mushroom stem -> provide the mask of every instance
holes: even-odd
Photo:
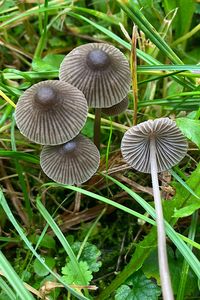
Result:
[[[81,199],[81,193],[80,192],[76,192],[75,197],[74,204],[74,208],[73,212],[76,213],[80,211]],[[76,186],[79,187],[81,186],[77,184]]]
[[[158,250],[159,274],[160,272],[161,285],[163,297],[164,300],[173,300],[174,298],[173,293],[170,276],[168,264],[167,252],[166,247],[166,239],[164,223],[163,213],[161,200],[159,188],[157,166],[156,151],[155,138],[151,136],[150,141],[150,154],[151,174],[153,191],[155,207],[156,215],[157,228]]]
[[[94,143],[98,149],[99,151],[100,149],[100,133],[101,117],[101,108],[95,108],[95,114],[94,129]]]

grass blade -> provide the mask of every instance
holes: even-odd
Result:
[[[176,232],[170,225],[170,224],[165,221],[166,231],[167,234],[182,254],[197,276],[200,280],[200,262],[192,252],[190,248],[181,240],[179,236]],[[112,181],[115,183],[125,191],[139,203],[155,220],[156,218],[155,210],[142,198],[126,186],[115,179],[107,175],[104,175],[107,177]]]
[[[5,157],[7,157],[19,159],[24,161],[29,162],[36,164],[39,164],[39,161],[38,157],[30,154],[17,151],[12,151],[0,150],[0,156]]]
[[[13,225],[15,229],[18,233],[23,241],[24,241],[26,245],[30,250],[33,254],[48,271],[61,283],[62,283],[67,290],[78,299],[83,300],[88,300],[88,298],[87,298],[81,294],[80,294],[65,283],[59,275],[54,272],[45,264],[43,259],[41,257],[35,250],[32,245],[27,238],[24,233],[22,229],[17,222],[12,213],[7,203],[3,193],[1,189],[0,190],[0,203],[4,210],[8,218]],[[23,298],[23,300],[25,299],[29,299],[27,298]]]
[[[183,241],[178,233],[176,233],[174,229],[166,222],[165,221],[166,230],[167,234],[169,237],[174,243],[185,258],[191,267],[198,277],[199,279],[200,277],[200,263],[196,257],[188,247]],[[122,205],[115,202],[104,197],[77,187],[71,186],[52,183],[49,183],[42,186],[44,186],[61,187],[76,191],[86,195],[100,201],[113,206],[122,210],[143,220],[148,222],[153,225],[156,225],[155,221],[151,220],[151,219],[136,212]],[[145,200],[130,189],[115,179],[107,175],[103,175],[115,183],[125,191],[139,203],[155,220],[156,216],[154,208],[145,201]]]
[[[0,287],[7,295],[7,297],[11,300],[16,300],[16,296],[14,292],[10,287],[5,281],[6,280],[3,280],[0,276]]]
[[[177,64],[183,64],[183,63],[175,53],[169,46],[161,37],[156,30],[148,21],[142,13],[138,8],[132,1],[130,5],[130,1],[126,1],[125,5],[122,0],[117,0],[120,6],[127,14],[131,19],[146,35],[162,52],[164,54],[174,63]]]
[[[17,274],[1,251],[0,252],[0,266],[1,270],[9,282],[15,290],[17,295],[23,300],[25,299],[28,300],[33,300],[34,298],[30,292],[25,288],[23,283]]]
[[[36,202],[38,210],[44,218],[48,224],[54,232],[57,237],[62,245],[64,249],[68,255],[73,265],[74,269],[80,278],[80,279],[83,283],[83,285],[87,285],[87,283],[78,263],[78,261],[74,253],[67,240],[64,236],[60,229],[43,205],[39,199],[39,197]]]
[[[123,211],[132,215],[145,221],[153,225],[157,224],[155,222],[155,221],[137,212],[122,205],[118,203],[100,195],[94,193],[83,189],[78,187],[65,185],[53,183],[48,183],[43,185],[43,186],[60,187],[69,189],[74,191],[79,192],[83,194],[93,198],[109,205],[111,205]]]

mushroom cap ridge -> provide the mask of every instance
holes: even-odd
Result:
[[[121,147],[122,154],[124,158],[130,166],[137,170],[146,173],[151,173],[150,162],[150,139],[152,135],[155,139],[157,164],[158,168],[158,173],[169,169],[173,166],[177,164],[186,154],[188,146],[187,142],[180,130],[176,125],[176,123],[168,118],[161,118],[153,121],[152,120],[146,121],[130,128],[124,135],[122,140]]]
[[[61,144],[74,138],[80,131],[86,122],[88,108],[86,99],[82,92],[70,84],[59,80],[48,80],[35,84],[24,92],[17,103],[15,116],[16,118],[16,123],[21,133],[34,142],[45,145],[52,145]]]
[[[110,107],[120,102],[127,94],[130,88],[131,76],[129,65],[127,60],[123,53],[118,49],[111,45],[103,43],[90,43],[88,44],[82,45],[72,50],[64,59],[60,67],[59,76],[61,80],[71,83],[83,92],[88,102],[88,106],[97,108]]]
[[[64,144],[55,146],[44,146],[41,153],[40,159],[40,163],[43,170],[46,175],[53,180],[59,183],[71,185],[76,184],[80,184],[89,180],[92,176],[97,170],[99,165],[100,160],[100,156],[99,152],[97,148],[92,141],[85,137],[79,134],[72,140]]]

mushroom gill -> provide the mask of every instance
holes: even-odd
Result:
[[[120,102],[128,93],[130,86],[131,77],[129,65],[127,60],[123,53],[118,49],[111,45],[103,43],[90,43],[85,45],[82,45],[74,49],[66,56],[61,64],[59,75],[61,80],[71,83],[83,92],[88,102],[88,106],[97,108],[110,107]]]

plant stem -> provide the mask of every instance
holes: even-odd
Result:
[[[157,231],[158,249],[158,253],[159,271],[160,275],[162,292],[163,296],[163,300],[172,300],[174,299],[169,270],[168,264],[166,244],[166,239],[164,223],[163,213],[161,200],[159,188],[158,177],[157,167],[156,150],[155,140],[154,137],[151,137],[150,142],[150,151],[151,173],[153,191],[156,215]]]
[[[47,31],[48,17],[48,12],[46,9],[44,12],[44,19],[43,32],[41,36],[36,49],[34,55],[34,59],[42,58],[41,57],[42,53],[45,47],[47,35]],[[48,0],[45,0],[44,7],[44,8],[48,8]]]
[[[81,199],[81,193],[77,192],[76,191],[74,204],[74,208],[73,212],[76,213],[80,211]],[[80,185],[76,185],[79,186],[80,188]]]
[[[98,149],[99,151],[100,149],[100,133],[101,117],[101,108],[95,108],[95,114],[94,129],[94,143]]]
[[[138,101],[138,93],[137,74],[137,56],[136,52],[137,36],[137,28],[134,24],[132,32],[132,39],[131,58],[131,64],[132,82],[132,87],[134,103],[133,114],[133,125],[137,125],[137,119]]]

